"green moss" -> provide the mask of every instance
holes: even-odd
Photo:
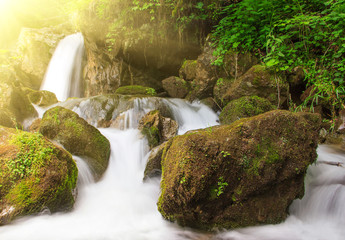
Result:
[[[222,111],[219,118],[222,124],[229,124],[241,118],[249,117],[261,114],[268,111],[273,110],[273,106],[272,105],[267,99],[261,98],[257,96],[246,96],[232,101],[228,103],[224,109]]]
[[[147,87],[136,85],[131,85],[129,86],[123,86],[118,88],[115,92],[116,94],[127,95],[144,95],[155,96],[156,94],[156,93],[155,89]]]

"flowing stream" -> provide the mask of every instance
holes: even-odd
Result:
[[[143,98],[135,100],[131,108],[118,114],[123,116],[122,124],[116,128],[99,129],[111,142],[111,154],[108,169],[101,180],[95,183],[86,163],[80,158],[75,156],[79,171],[78,188],[78,196],[74,208],[71,212],[51,214],[47,211],[38,216],[31,216],[20,219],[9,225],[0,227],[0,240],[7,240],[128,240],[204,240],[208,239],[223,240],[345,240],[345,155],[343,151],[329,146],[319,146],[318,151],[319,158],[316,163],[309,167],[305,181],[306,187],[306,192],[303,199],[294,201],[290,208],[290,215],[284,223],[276,225],[271,225],[226,231],[211,234],[201,233],[180,227],[163,219],[157,209],[156,203],[160,192],[159,183],[161,179],[155,178],[143,183],[143,173],[149,153],[147,140],[137,130],[138,122],[143,115],[149,111],[155,109],[157,101],[170,109],[172,116],[179,124],[179,135],[189,130],[209,127],[217,124],[218,117],[210,108],[198,103],[189,103],[180,99]],[[88,108],[87,100],[72,109],[82,117],[87,118],[84,110]],[[73,51],[77,51],[79,44],[74,44],[75,40],[82,36],[77,34],[63,40],[74,46]],[[65,59],[57,59],[66,73],[74,66],[64,66],[64,61],[69,62]],[[58,94],[58,90],[56,80],[52,91]],[[65,85],[69,85],[73,78],[69,77]],[[65,93],[57,98],[65,99]],[[59,53],[58,48],[54,56]],[[64,72],[63,76],[70,76]],[[97,120],[87,119],[92,122]],[[48,69],[47,78],[50,74]],[[69,57],[74,59],[75,55]]]

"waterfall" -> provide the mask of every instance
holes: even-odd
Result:
[[[44,78],[41,90],[47,90],[55,93],[58,100],[63,101],[70,97],[81,97],[81,82],[82,60],[84,52],[84,41],[83,37],[81,33],[77,33],[68,36],[61,40],[56,49],[50,62]]]

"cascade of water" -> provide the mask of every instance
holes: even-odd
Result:
[[[143,183],[142,179],[146,161],[148,157],[148,150],[147,141],[141,138],[138,129],[131,128],[131,124],[137,126],[138,116],[155,108],[148,99],[136,101],[131,112],[128,116],[128,130],[108,129],[99,129],[111,142],[111,155],[108,168],[101,181],[87,185],[79,189],[75,208],[71,213],[38,216],[18,221],[12,225],[0,227],[0,239],[9,240],[28,239],[36,240],[45,239],[98,240],[112,240],[116,239],[127,240],[141,239],[154,240],[169,239],[173,240],[194,239],[201,239],[202,235],[177,227],[173,224],[163,220],[157,209],[156,203],[159,195],[159,179],[153,179]],[[183,125],[191,115],[195,119],[204,118],[204,127],[217,124],[217,116],[205,106],[197,103],[192,105],[187,103],[183,104],[177,100],[182,107],[172,110],[173,114],[177,116],[182,128],[188,130]],[[176,100],[167,101],[167,105],[177,105]],[[190,125],[189,129],[200,128],[200,122],[196,125]],[[193,111],[184,117],[182,111]],[[78,167],[82,167],[82,162],[77,159]],[[211,116],[200,116],[206,112]]]
[[[42,85],[40,90],[47,90],[55,93],[58,100],[63,101],[70,97],[80,97],[81,81],[81,76],[82,60],[84,52],[84,41],[83,37],[81,33],[77,33],[68,36],[61,40],[56,49],[50,62]]]

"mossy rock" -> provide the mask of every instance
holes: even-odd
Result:
[[[162,84],[163,88],[168,94],[170,97],[175,98],[184,98],[186,97],[188,93],[190,88],[188,83],[183,79],[182,79],[178,77],[172,76],[163,80],[162,79]]]
[[[273,105],[266,99],[255,96],[247,96],[232,101],[228,103],[224,109],[222,111],[219,117],[221,123],[224,124],[229,124],[237,120],[242,118],[255,116],[274,109]]]
[[[154,96],[156,95],[156,91],[153,88],[136,85],[132,85],[128,86],[123,86],[118,88],[115,92],[116,94],[129,95],[141,95]]]
[[[49,106],[58,102],[56,95],[54,93],[44,90],[40,90],[42,91],[33,91],[28,94],[28,99],[29,97],[30,102],[36,105],[43,107]]]
[[[225,105],[232,100],[240,98],[244,96],[257,96],[268,99],[272,104],[279,107],[287,100],[288,92],[288,83],[282,77],[275,74],[269,71],[265,66],[260,65],[256,65],[251,68],[244,74],[240,77],[236,79],[233,83],[228,86],[224,94],[219,97]]]
[[[54,145],[38,133],[30,133],[18,130],[8,128],[0,127],[0,225],[5,224],[17,217],[32,214],[38,213],[47,207],[52,212],[69,210],[73,207],[74,201],[73,191],[76,186],[78,171],[75,163],[70,154],[61,148]]]
[[[64,148],[72,154],[83,157],[87,161],[97,180],[101,177],[107,168],[110,154],[110,143],[96,128],[88,124],[84,119],[80,118],[77,114],[70,110],[60,107],[54,107],[45,112],[41,122],[39,132],[48,138],[57,142],[64,146]]]
[[[169,118],[164,117],[161,115],[159,110],[155,110],[146,114],[139,122],[139,129],[143,135],[147,138],[149,145],[151,149],[168,140],[173,137],[177,134],[178,126],[177,122]]]
[[[288,207],[294,199],[303,197],[304,191],[304,179],[307,167],[317,159],[316,151],[321,120],[319,114],[303,113],[293,113],[281,110],[275,110],[254,117],[241,119],[229,125],[223,125],[200,130],[191,131],[181,136],[174,137],[170,146],[162,155],[162,170],[161,193],[158,203],[158,209],[165,219],[176,222],[181,225],[206,230],[229,229],[264,224],[275,224],[286,220]]]
[[[180,69],[179,70],[179,75],[181,79],[184,79],[188,81],[191,81],[196,78],[197,66],[197,60],[185,60],[182,65]]]

